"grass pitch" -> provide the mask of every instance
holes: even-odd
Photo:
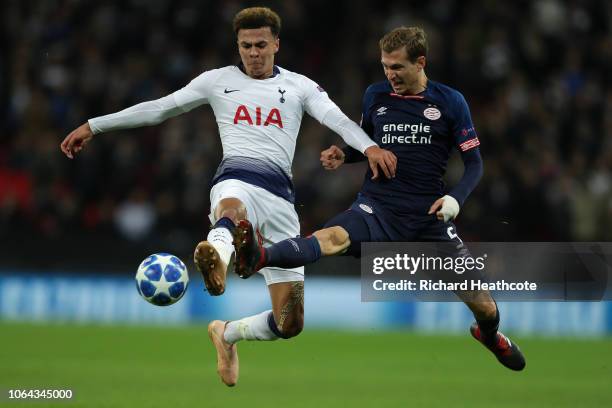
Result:
[[[235,388],[226,388],[217,377],[215,352],[208,340],[205,325],[176,328],[109,326],[35,325],[0,323],[0,406],[130,407],[317,407],[589,407],[612,406],[612,340],[578,340],[515,338],[527,356],[527,369],[522,373],[511,372],[500,365],[490,353],[466,335],[462,337],[417,335],[407,332],[352,332],[306,331],[292,341],[260,342],[243,342],[239,344],[241,366],[240,381]],[[24,402],[7,401],[6,395],[9,388],[53,388],[74,390],[74,400],[51,402],[42,401]]]

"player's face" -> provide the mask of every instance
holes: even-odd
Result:
[[[246,72],[251,78],[260,79],[266,78],[272,75],[274,63],[274,57],[279,48],[279,39],[272,34],[270,27],[264,27],[255,29],[240,29],[237,36],[240,56]]]
[[[389,53],[382,51],[381,60],[385,74],[395,93],[403,95],[413,92],[420,92],[420,79],[422,71],[425,65],[425,56],[418,57],[414,63],[409,60],[406,50],[402,47]]]

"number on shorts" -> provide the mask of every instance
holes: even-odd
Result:
[[[449,226],[447,229],[447,233],[450,239],[453,240],[456,238],[460,243],[462,245],[463,245],[463,241],[461,239],[455,231],[454,226]]]

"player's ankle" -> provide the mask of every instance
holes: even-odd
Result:
[[[494,346],[497,342],[497,335],[500,321],[500,317],[499,312],[496,305],[495,314],[492,318],[476,319],[480,332],[481,341],[488,346]]]
[[[259,262],[258,263],[255,268],[256,272],[264,268],[268,265],[269,261],[269,254],[265,247],[261,247],[260,249],[261,253]]]

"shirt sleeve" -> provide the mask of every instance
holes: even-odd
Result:
[[[362,102],[362,111],[360,125],[365,132],[371,137],[373,136],[374,128],[371,118],[370,111],[374,93],[373,90],[373,85],[370,85],[366,90],[363,97]]]
[[[462,158],[464,165],[464,173],[459,183],[448,193],[457,200],[460,206],[462,206],[470,194],[478,184],[483,174],[483,161],[481,157],[479,149],[477,147],[461,153]]]
[[[216,69],[214,70],[206,71],[194,79],[187,85],[172,94],[176,103],[181,109],[183,112],[187,112],[203,104],[210,104],[209,100],[212,95],[213,87],[221,75],[222,71],[221,69]]]
[[[466,100],[461,93],[457,92],[454,110],[454,121],[452,127],[453,134],[458,150],[463,153],[479,146],[480,142],[477,135]]]
[[[360,123],[360,126],[369,137],[372,138],[374,130],[373,124],[371,120],[370,109],[373,97],[373,93],[372,91],[373,87],[371,84],[365,91],[362,101],[362,111]],[[347,146],[342,149],[345,155],[345,163],[352,163],[365,161],[366,157],[358,151],[349,146]]]
[[[480,145],[466,100],[461,93],[457,92],[454,110],[454,122],[452,126],[453,133],[456,145],[460,152],[464,165],[464,173],[459,183],[448,193],[457,200],[460,205],[463,205],[469,195],[477,185],[483,174],[483,163],[478,146]]]
[[[369,147],[377,145],[354,121],[350,120],[330,98],[324,90],[313,81],[303,76],[304,80],[304,89],[305,95],[304,100],[304,104],[306,112],[322,124],[341,136],[348,145],[362,153]]]
[[[321,123],[342,137],[342,138],[346,144],[363,154],[368,147],[377,146],[377,145],[355,122],[351,120],[337,107],[335,107],[326,114]]]
[[[346,146],[342,148],[342,149],[345,155],[344,163],[352,163],[361,162],[366,160],[366,156],[363,155],[363,154],[349,146]]]
[[[321,123],[329,111],[335,108],[338,108],[336,104],[331,100],[325,90],[315,82],[306,77],[302,77],[303,81],[302,85],[304,94],[304,107],[307,113]]]
[[[88,120],[92,133],[97,134],[117,130],[156,125],[170,118],[191,110],[198,106],[207,103],[211,88],[215,81],[211,77],[216,75],[217,70],[205,72],[193,80],[187,85],[171,94],[156,100],[144,102],[115,113],[94,118]]]

